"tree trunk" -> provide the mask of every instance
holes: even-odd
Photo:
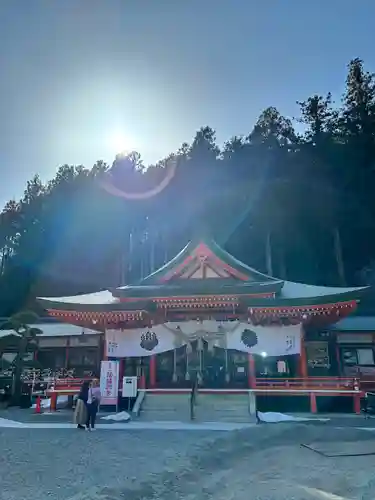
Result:
[[[345,270],[344,266],[342,248],[340,233],[338,227],[335,227],[333,231],[334,241],[334,245],[335,259],[336,259],[339,282],[341,286],[346,286]]]
[[[286,279],[287,277],[285,258],[285,255],[283,247],[280,244],[279,249],[279,262],[280,268],[279,266],[280,272],[279,277],[282,279]]]
[[[18,405],[20,404],[22,384],[21,378],[23,369],[23,363],[26,351],[27,351],[27,342],[28,344],[27,338],[22,337],[19,347],[19,351],[16,358],[15,363],[15,367],[13,379],[12,384],[12,405]]]
[[[134,233],[130,232],[129,237],[129,245],[128,264],[128,273],[131,274],[132,270],[133,249],[133,234]]]
[[[0,276],[2,276],[4,272],[5,264],[5,249],[3,248],[2,250],[0,266]]]
[[[150,238],[150,273],[153,273],[155,270],[155,253],[156,241],[155,243],[156,235],[153,233],[151,233]]]
[[[273,276],[272,257],[271,238],[271,231],[267,231],[266,242],[266,250],[265,248],[266,256],[266,263],[267,273],[269,276]]]

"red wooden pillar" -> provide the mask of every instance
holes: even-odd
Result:
[[[151,355],[150,357],[149,366],[150,386],[150,388],[155,388],[156,386],[156,355]]]
[[[253,354],[249,353],[248,356],[248,387],[252,389],[256,388],[256,374],[255,363],[255,359]]]
[[[299,376],[303,378],[307,378],[308,376],[308,370],[306,353],[305,342],[303,326],[301,328],[301,350],[299,358]]]

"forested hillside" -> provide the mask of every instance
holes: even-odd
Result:
[[[53,179],[45,184],[36,176],[28,182],[22,200],[10,200],[1,213],[0,228],[0,316],[5,316],[33,303],[36,295],[69,295],[94,291],[126,282],[134,282],[172,257],[199,231],[209,231],[219,243],[238,258],[258,269],[286,279],[324,285],[354,285],[373,280],[372,263],[375,258],[375,78],[366,71],[362,61],[356,59],[349,63],[345,92],[341,102],[333,103],[330,95],[314,95],[299,103],[299,117],[284,117],[272,106],[266,109],[243,137],[231,137],[221,149],[216,143],[214,130],[207,126],[201,127],[191,142],[184,144],[157,165],[145,167],[139,154],[135,153],[115,161],[112,170],[118,188],[140,192],[155,185],[166,175],[169,162],[177,162],[176,173],[167,187],[158,195],[142,200],[128,200],[111,195],[102,187],[101,178],[109,166],[100,161],[94,166],[61,166]]]

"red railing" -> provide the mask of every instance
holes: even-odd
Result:
[[[352,378],[334,377],[308,377],[306,378],[257,378],[256,381],[255,389],[278,389],[287,391],[290,390],[297,390],[301,389],[318,390],[354,390],[356,385],[356,379]]]
[[[73,389],[77,388],[79,389],[84,381],[91,381],[92,377],[88,378],[73,378],[59,379],[55,379],[51,385],[52,386],[53,385],[55,389]]]
[[[348,390],[355,390],[359,385],[363,388],[364,381],[351,377],[317,377],[295,378],[266,378],[256,378],[256,383],[254,389],[264,390],[268,389],[289,390],[328,390],[330,389],[343,391]],[[53,386],[55,390],[64,390],[75,389],[79,390],[84,381],[91,381],[93,378],[67,378],[63,379],[56,379],[50,384],[50,388]]]

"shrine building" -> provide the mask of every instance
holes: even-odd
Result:
[[[151,390],[176,390],[189,388],[193,377],[199,377],[200,386],[205,389],[229,391],[259,387],[264,380],[303,380],[309,377],[336,377],[343,374],[344,355],[338,348],[338,338],[333,326],[353,313],[368,287],[347,288],[315,286],[282,280],[260,273],[239,261],[211,240],[203,239],[190,242],[176,257],[159,269],[137,283],[90,294],[67,297],[37,299],[49,315],[61,322],[98,332],[103,336],[101,360],[120,360],[120,375],[139,375],[145,388]]]

